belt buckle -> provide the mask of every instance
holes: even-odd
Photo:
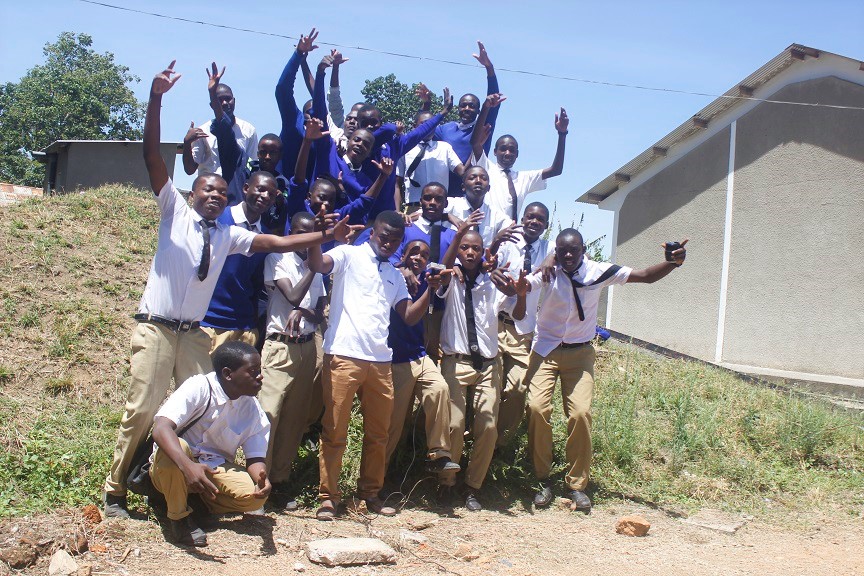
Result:
[[[192,322],[188,321],[181,321],[178,327],[178,331],[184,332],[188,332],[191,328],[192,326]]]

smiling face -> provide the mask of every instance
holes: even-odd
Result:
[[[465,192],[466,198],[473,207],[480,207],[486,194],[490,190],[489,176],[485,169],[479,166],[473,166],[464,172],[463,177],[463,189]]]
[[[480,101],[474,94],[465,94],[460,99],[458,103],[458,114],[460,121],[464,124],[469,124],[477,118],[480,108]]]
[[[311,215],[308,216],[301,212],[299,217],[292,218],[290,235],[309,233],[314,232],[314,221]],[[308,249],[299,249],[294,251],[301,259],[306,260],[308,253]]]
[[[276,198],[279,193],[275,178],[267,172],[254,172],[250,178],[244,186],[244,199],[247,209],[251,214],[259,216],[269,210],[274,203]]]
[[[582,262],[584,254],[584,243],[581,235],[577,232],[575,233],[565,230],[557,237],[556,242],[555,254],[559,264],[565,272],[571,273],[577,270],[580,266]]]
[[[224,210],[227,203],[227,184],[223,178],[215,174],[206,174],[196,178],[194,182],[191,196],[193,209],[203,218],[209,220],[214,220],[219,217]]]
[[[430,183],[425,186],[421,193],[420,203],[422,216],[431,222],[437,222],[441,220],[448,203],[445,188],[437,183]]]
[[[277,138],[269,137],[271,138],[263,138],[259,141],[258,150],[259,169],[275,174],[277,165],[281,159],[282,155],[282,142]]]
[[[360,128],[355,131],[349,139],[347,146],[347,150],[346,155],[354,166],[358,166],[369,157],[375,142],[375,138],[371,131]]]
[[[458,247],[457,254],[459,260],[465,270],[472,271],[478,268],[481,264],[483,253],[483,243],[482,238],[478,232],[474,231],[469,231],[464,236]]]
[[[373,226],[369,242],[376,255],[380,258],[390,258],[396,251],[401,243],[404,236],[404,229],[394,227],[382,222],[376,222]]]
[[[337,201],[339,197],[339,189],[330,181],[323,178],[319,178],[313,184],[308,193],[308,197],[312,212],[317,215],[323,206],[325,213],[330,213],[335,209]]]
[[[511,169],[519,155],[518,144],[513,136],[503,136],[497,141],[493,151],[496,157],[496,163],[503,169]]]
[[[227,114],[232,118],[234,117],[235,99],[231,88],[223,84],[219,84],[216,89],[216,96],[222,108],[223,112]]]
[[[409,269],[418,277],[426,268],[429,261],[430,253],[429,246],[423,240],[416,240],[407,244],[404,250],[403,260],[405,261]]]
[[[232,399],[236,399],[242,396],[256,396],[262,387],[261,358],[258,353],[246,355],[239,367],[233,370],[227,367],[222,368],[221,375],[221,381],[227,396]]]
[[[521,221],[523,228],[523,236],[526,244],[531,244],[539,238],[548,227],[549,214],[545,207],[539,204],[531,204],[526,208]]]

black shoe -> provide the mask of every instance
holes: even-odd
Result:
[[[377,514],[387,517],[392,517],[397,515],[397,509],[387,505],[384,501],[376,497],[374,498],[368,498],[364,500],[368,511]]]
[[[452,505],[454,498],[454,487],[447,485],[439,485],[437,490],[436,497],[436,503],[440,506],[445,507],[449,507]]]
[[[104,516],[107,518],[116,518],[129,519],[130,517],[128,510],[128,505],[126,495],[119,496],[108,493],[105,493],[103,497],[104,511]]]
[[[146,497],[147,504],[153,511],[156,516],[165,516],[167,513],[167,503],[164,497],[160,492]]]
[[[469,489],[465,493],[465,507],[468,511],[473,512],[481,511],[482,507],[473,490]]]
[[[268,502],[273,509],[283,511],[296,511],[299,507],[293,486],[290,482],[279,482],[273,484],[270,498]]]
[[[425,470],[430,473],[453,472],[457,472],[461,470],[460,465],[454,462],[448,457],[441,457],[433,460],[426,460],[425,466]]]
[[[533,501],[534,505],[541,508],[546,507],[553,501],[553,493],[550,480],[543,480],[541,483],[541,488],[535,495]]]
[[[180,520],[169,520],[170,525],[172,540],[176,543],[188,546],[201,547],[207,546],[207,538],[205,532],[197,526],[190,516],[188,516]]]
[[[571,511],[580,511],[589,514],[591,510],[592,504],[588,496],[584,492],[577,490],[573,490],[570,494],[571,503],[570,507]]]

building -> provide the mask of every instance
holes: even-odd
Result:
[[[662,254],[659,243],[690,238],[687,265],[673,273],[675,280],[637,288],[617,287],[608,294],[606,322],[614,330],[743,372],[864,387],[864,114],[864,62],[794,44],[676,129],[578,198],[613,212],[612,259],[638,268],[655,263]]]
[[[43,189],[45,194],[69,192],[74,190],[92,188],[111,183],[120,183],[149,190],[150,183],[143,157],[143,141],[109,140],[60,140],[53,143],[40,153],[34,153],[34,159],[44,163],[46,167]],[[173,175],[176,156],[181,149],[181,143],[163,142],[161,146],[161,152],[167,166],[169,175]]]

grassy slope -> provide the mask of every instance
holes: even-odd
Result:
[[[0,517],[95,501],[108,466],[128,377],[128,337],[155,243],[158,214],[149,195],[121,187],[106,187],[95,191],[35,201],[0,209],[0,372]],[[724,373],[697,365],[659,359],[621,346],[605,345],[599,354],[594,419],[595,464],[593,471],[595,500],[622,495],[689,509],[702,504],[759,511],[768,501],[792,508],[834,503],[856,513],[864,501],[864,417],[743,383]],[[532,484],[523,435],[508,457],[493,461],[486,496],[505,505],[531,495]],[[350,486],[357,472],[359,426],[355,423],[346,459],[345,486]],[[308,498],[313,493],[317,467],[311,457],[300,461],[311,466],[297,475]],[[416,465],[409,473],[405,492],[423,477]],[[565,429],[556,403],[556,439],[563,438]],[[431,482],[419,484],[414,496],[431,493]],[[563,461],[563,444],[556,445],[556,461]],[[412,460],[409,452],[398,465],[405,468]]]

